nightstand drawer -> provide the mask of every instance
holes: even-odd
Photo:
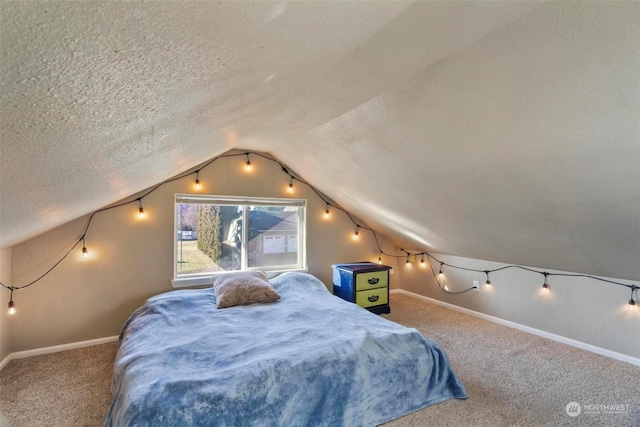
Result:
[[[358,306],[365,307],[369,307],[388,304],[388,290],[386,287],[380,288],[360,291],[356,292],[356,302]]]
[[[356,275],[356,291],[366,290],[374,288],[388,287],[388,271],[376,271],[372,272],[360,273]]]

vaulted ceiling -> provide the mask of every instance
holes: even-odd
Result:
[[[354,214],[401,245],[460,256],[638,280],[640,272],[640,2],[26,2],[0,2],[0,244],[8,247],[157,183],[234,147],[271,153]]]

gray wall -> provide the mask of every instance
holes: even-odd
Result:
[[[143,201],[147,217],[143,222],[137,219],[137,205],[131,205],[96,215],[86,241],[92,257],[88,260],[81,259],[79,247],[55,270],[39,283],[14,294],[18,313],[10,319],[6,314],[8,292],[1,292],[0,321],[0,357],[13,352],[116,335],[127,317],[149,296],[172,290],[170,283],[173,272],[173,233],[174,193],[192,193],[193,178],[188,178],[162,187]],[[542,276],[514,269],[492,274],[493,292],[483,287],[480,292],[452,295],[441,292],[436,285],[430,270],[420,268],[418,262],[406,265],[402,257],[397,262],[385,257],[385,263],[394,266],[397,273],[391,276],[392,286],[524,325],[635,357],[640,357],[640,309],[630,312],[627,308],[629,289],[581,278],[552,277],[550,281],[552,292],[547,298],[540,295]],[[308,249],[309,271],[331,288],[331,263],[365,260],[376,261],[379,254],[369,232],[362,231],[359,243],[352,240],[353,224],[342,214],[334,210],[330,220],[324,220],[325,204],[311,191],[297,184],[294,197],[308,199]],[[0,276],[4,282],[19,286],[30,281],[45,271],[76,242],[86,223],[86,216],[0,253]],[[254,156],[251,163],[255,166],[253,173],[245,173],[243,157],[218,160],[200,175],[204,194],[287,197],[288,177],[273,163]],[[445,269],[447,282],[453,291],[469,287],[474,279],[484,283],[484,274]],[[438,255],[443,261],[468,268],[493,269],[505,264],[465,258]],[[395,252],[393,244],[382,238],[384,251]]]
[[[480,292],[472,291],[457,295],[448,294],[440,290],[430,269],[420,267],[419,263],[406,264],[397,267],[402,289],[482,313],[633,357],[640,358],[640,305],[629,311],[627,303],[630,297],[630,290],[625,287],[599,282],[586,278],[549,276],[550,292],[545,295],[541,292],[544,276],[516,269],[510,269],[490,274],[492,284],[491,289],[484,285],[486,278],[485,274],[452,269],[445,266],[443,270],[449,290],[455,292],[471,287],[473,280],[480,281]],[[473,259],[434,254],[439,259],[449,264],[473,269],[490,270],[505,266],[505,264]],[[611,279],[622,283],[640,285],[640,283],[627,280]],[[432,262],[434,270],[438,272],[439,264]],[[535,268],[540,271],[559,272],[554,270]]]
[[[81,247],[77,247],[60,266],[39,283],[16,294],[14,298],[18,311],[11,323],[11,352],[19,351],[117,335],[126,318],[150,296],[172,290],[170,283],[173,272],[173,243],[174,193],[193,193],[193,176],[164,186],[143,200],[147,219],[137,220],[137,203],[95,215],[85,243],[91,254],[89,261],[81,258]],[[324,218],[325,204],[310,190],[296,183],[294,197],[308,200],[307,221],[308,271],[319,278],[331,289],[331,263],[378,260],[378,250],[369,232],[360,231],[360,241],[354,242],[351,238],[354,228],[345,215],[334,210],[329,221]],[[206,194],[271,197],[287,197],[288,178],[277,164],[252,155],[253,173],[244,172],[244,157],[220,159],[199,174],[204,187],[199,193]],[[12,248],[12,282],[18,285],[26,283],[49,268],[80,236],[88,218],[84,217],[18,245]],[[382,237],[384,251],[393,252],[395,247]],[[392,287],[397,287],[396,276],[392,276]]]

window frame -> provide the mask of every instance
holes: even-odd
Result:
[[[265,271],[269,277],[274,277],[284,272],[298,271],[307,272],[307,266],[306,229],[307,199],[277,198],[238,196],[207,195],[180,193],[175,193],[174,200],[173,241],[173,278],[170,283],[175,288],[212,285],[211,277],[217,274],[223,274],[229,271],[254,271],[258,270]],[[178,275],[178,262],[179,242],[178,238],[180,213],[179,205],[184,203],[243,206],[242,213],[243,224],[248,224],[248,206],[285,206],[301,208],[298,215],[298,260],[296,264],[272,266],[248,267],[248,227],[242,226],[241,265],[241,270],[233,270],[213,272],[182,274]]]

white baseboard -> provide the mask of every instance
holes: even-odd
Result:
[[[75,349],[108,343],[117,341],[119,337],[117,336],[111,336],[102,338],[66,344],[41,348],[11,353],[0,362],[0,372],[11,360],[58,352]]]
[[[12,354],[8,354],[0,363],[0,371],[9,363],[12,358]]]
[[[638,366],[640,366],[640,359],[635,357],[616,352],[579,341],[558,335],[534,328],[499,318],[445,302],[404,290],[400,289],[389,290],[391,294],[401,294],[425,301],[450,309],[512,328],[555,341],[611,358]]]

